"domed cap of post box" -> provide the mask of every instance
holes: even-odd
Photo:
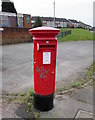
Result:
[[[36,27],[38,28],[30,29],[29,32],[33,37],[38,38],[55,38],[58,34],[60,31],[60,30],[55,28],[49,27]]]

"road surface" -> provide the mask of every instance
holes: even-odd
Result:
[[[26,92],[29,88],[33,88],[33,43],[25,43],[25,44],[7,45],[2,47],[2,54],[3,52],[2,59],[2,81],[3,91],[8,92]],[[58,42],[57,62],[56,75],[56,88],[61,88],[73,81],[80,79],[85,73],[87,68],[92,64],[93,60],[93,41],[78,41],[76,42]]]

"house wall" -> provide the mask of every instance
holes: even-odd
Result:
[[[43,26],[52,27],[54,27],[54,22],[52,21],[43,21]]]
[[[64,22],[63,27],[66,28],[67,28],[67,22]]]
[[[12,27],[25,28],[31,28],[31,15],[26,14],[22,14],[18,13],[17,15],[14,13],[4,12],[0,12],[0,17],[1,19],[0,24],[1,22],[0,26],[3,27]],[[18,26],[17,27],[17,25],[18,25]]]
[[[17,20],[18,28],[24,28],[24,23],[23,14],[18,13],[17,16]]]
[[[9,21],[10,27],[17,27],[16,17],[10,16],[8,17]]]
[[[54,21],[51,21],[51,26],[49,27],[54,27]],[[55,25],[56,27],[56,22]]]
[[[0,28],[0,45],[2,45],[2,34],[3,28]]]
[[[1,18],[1,26],[4,27],[10,27],[9,20],[8,16],[6,16],[2,15]]]
[[[77,23],[73,23],[74,27],[75,28],[79,27],[79,24]]]
[[[63,22],[59,22],[58,25],[58,27],[62,27],[63,29],[64,24],[63,26],[64,23]]]
[[[15,13],[1,12],[0,11],[1,24],[0,26],[3,27],[17,27],[16,20],[16,14]]]
[[[26,14],[24,14],[24,28],[31,28],[31,16]]]
[[[51,22],[49,21],[47,21],[47,26],[50,27],[51,26]]]
[[[43,26],[47,26],[47,22],[45,21],[43,21]]]
[[[1,26],[1,15],[0,17],[0,28]]]

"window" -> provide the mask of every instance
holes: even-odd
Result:
[[[26,19],[28,25],[29,23],[29,16],[26,16]]]

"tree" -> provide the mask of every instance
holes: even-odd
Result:
[[[34,27],[41,27],[42,26],[42,22],[40,18],[41,17],[37,17],[37,18],[34,24]]]
[[[6,12],[15,13],[17,14],[17,12],[13,2],[3,2],[2,0],[2,12]]]

